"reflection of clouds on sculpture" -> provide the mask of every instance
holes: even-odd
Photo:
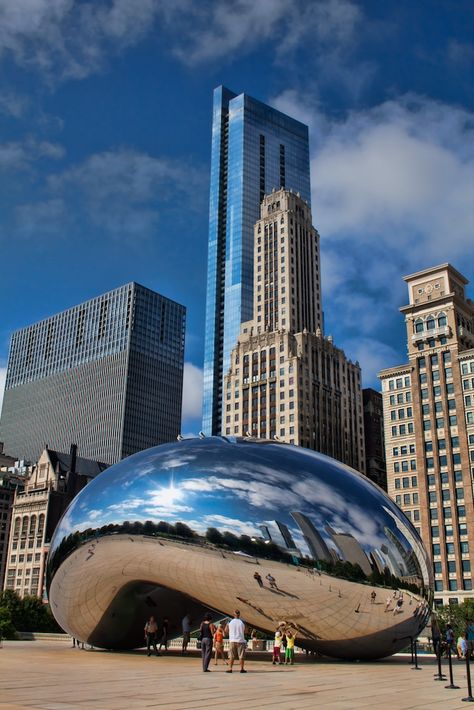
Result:
[[[373,624],[369,613],[354,615],[354,610],[367,601],[371,585],[407,590],[407,594],[428,596],[431,583],[427,556],[413,526],[381,490],[340,463],[316,453],[288,445],[215,437],[202,440],[185,440],[136,454],[107,469],[83,489],[67,510],[52,539],[48,567],[48,588],[58,620],[66,629],[96,645],[113,648],[129,648],[142,643],[143,620],[153,604],[174,614],[174,624],[178,634],[183,613],[192,603],[204,613],[206,606],[225,616],[233,611],[236,594],[245,604],[246,616],[256,628],[272,632],[274,620],[294,615],[307,642],[330,654],[351,657],[354,638],[378,637],[356,653],[376,657],[402,648],[408,634],[419,633],[426,620],[414,618],[408,606],[402,624],[392,615],[378,614]],[[259,587],[253,576],[255,562],[264,578],[270,571],[284,590],[274,595],[265,583]]]

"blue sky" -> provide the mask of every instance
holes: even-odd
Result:
[[[185,304],[188,309],[183,433],[199,431],[205,300],[212,88],[222,83],[237,92],[244,91],[310,124],[314,222],[321,235],[323,292],[326,330],[352,359],[361,361],[365,386],[377,386],[376,370],[405,361],[405,331],[398,309],[407,300],[403,274],[448,260],[473,280],[474,204],[474,6],[470,0],[401,0],[396,3],[355,0],[237,0],[231,1],[147,0],[0,0],[0,177],[0,241],[3,281],[0,300],[0,391],[4,380],[10,332],[133,279]]]

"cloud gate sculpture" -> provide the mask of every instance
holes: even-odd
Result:
[[[368,659],[387,656],[407,646],[426,624],[432,597],[432,580],[428,558],[415,528],[387,495],[365,477],[333,459],[305,449],[269,441],[212,437],[203,439],[188,439],[143,451],[107,469],[79,493],[65,513],[52,539],[48,563],[48,593],[53,613],[61,626],[75,637],[102,648],[119,649],[142,647],[144,621],[152,614],[159,620],[169,618],[171,636],[181,636],[181,619],[188,612],[196,629],[207,610],[217,619],[232,615],[236,606],[249,626],[272,634],[281,621],[291,624],[297,633],[297,645],[332,657]]]

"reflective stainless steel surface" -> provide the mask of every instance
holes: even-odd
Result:
[[[208,608],[218,617],[231,614],[237,606],[248,625],[272,633],[282,620],[297,629],[297,644],[337,658],[378,658],[393,653],[409,644],[409,636],[416,636],[426,623],[432,594],[432,579],[427,555],[413,526],[384,492],[360,474],[334,460],[309,450],[271,442],[216,437],[186,440],[153,448],[125,459],[99,475],[74,499],[54,534],[48,562],[49,597],[56,620],[73,636],[104,648],[131,648],[143,645],[143,625],[149,615],[170,620],[171,636],[181,635],[181,619],[187,611],[197,627]]]

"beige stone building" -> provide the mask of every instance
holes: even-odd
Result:
[[[472,482],[474,474],[474,304],[465,294],[466,279],[448,263],[404,277],[408,285],[409,304],[401,309],[407,325],[408,363],[383,370],[379,375],[382,383],[388,488],[389,495],[399,504],[418,530],[433,561],[435,577],[435,600],[437,604],[461,602],[474,596],[471,570],[474,559],[474,507]]]
[[[331,337],[324,337],[320,281],[319,236],[312,223],[309,206],[296,194],[282,189],[265,197],[261,206],[261,217],[254,227],[254,284],[253,319],[242,324],[238,342],[231,355],[231,366],[224,380],[224,410],[222,434],[273,438],[320,451],[348,464],[361,471],[365,470],[364,438],[360,367],[346,359],[344,352],[334,345]]]
[[[4,588],[14,590],[21,596],[32,595],[43,597],[44,591],[46,560],[52,535],[61,516],[78,491],[92,478],[107,468],[106,464],[77,457],[74,445],[68,455],[46,448],[34,466],[23,490],[19,490],[15,493],[12,509],[8,550]]]

